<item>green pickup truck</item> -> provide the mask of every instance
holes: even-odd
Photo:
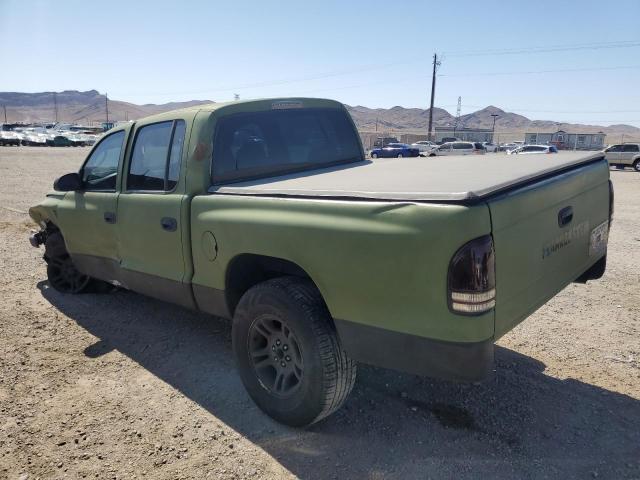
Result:
[[[613,211],[613,191],[604,154],[574,153],[530,157],[476,156],[366,160],[357,131],[344,105],[327,99],[287,98],[206,105],[165,113],[112,129],[94,147],[78,172],[61,176],[43,202],[29,210],[41,230],[30,237],[32,246],[44,245],[49,284],[63,293],[76,293],[112,285],[233,320],[233,349],[241,379],[258,406],[278,421],[295,426],[309,425],[339,409],[355,383],[356,361],[451,380],[476,381],[492,370],[494,342],[570,283],[599,278],[605,271],[608,235]]]

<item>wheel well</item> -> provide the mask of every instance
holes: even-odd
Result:
[[[283,259],[275,257],[252,254],[242,254],[235,257],[230,263],[227,269],[226,278],[225,295],[228,308],[232,317],[236,307],[244,293],[257,284],[270,279],[283,276],[295,276],[312,280],[305,270],[293,262]]]

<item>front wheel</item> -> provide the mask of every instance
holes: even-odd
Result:
[[[378,158],[378,154],[376,153],[372,153],[371,156],[371,158],[376,159]]]
[[[88,276],[83,274],[76,269],[69,254],[66,249],[62,235],[58,232],[48,235],[45,245],[45,260],[47,263],[47,275],[49,283],[54,289],[62,293],[80,293],[86,289],[92,279]]]
[[[246,389],[259,408],[277,421],[292,426],[308,426],[324,418],[340,408],[350,392],[355,381],[356,365],[341,347],[330,315],[319,292],[309,280],[293,277],[281,277],[258,284],[245,293],[237,307],[233,321],[233,350],[240,375]]]
[[[397,158],[403,158],[403,154],[401,153],[400,152],[397,156]]]

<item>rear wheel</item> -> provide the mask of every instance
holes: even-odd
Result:
[[[371,156],[372,158],[376,159],[378,158],[378,154],[376,153],[372,153]]]
[[[400,152],[397,156],[397,158],[403,158],[403,154],[401,153]]]
[[[264,282],[250,289],[241,299],[233,318],[233,350],[241,378],[250,396],[263,411],[279,422],[292,426],[307,426],[324,418],[340,408],[350,392],[355,381],[356,365],[341,347],[330,315],[319,292],[309,280],[292,277],[281,277]]]
[[[633,167],[635,171],[640,172],[640,159],[638,159],[633,163]]]

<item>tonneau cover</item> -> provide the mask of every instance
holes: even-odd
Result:
[[[248,195],[265,195],[317,197],[337,197],[407,201],[461,201],[477,199],[540,177],[603,157],[602,152],[561,152],[556,154],[505,155],[499,154],[381,159],[359,162],[337,167],[321,169],[224,185],[215,185],[209,191],[213,193]]]

